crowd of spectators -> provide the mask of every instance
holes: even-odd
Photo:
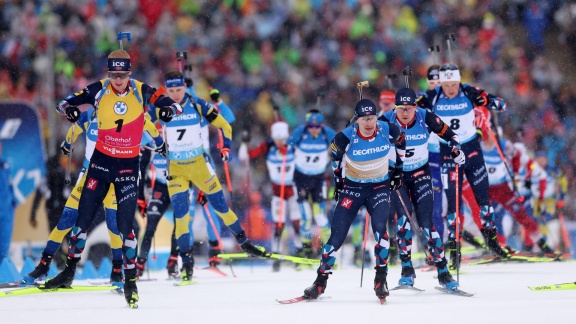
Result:
[[[444,36],[455,32],[456,40],[452,47],[454,61],[462,69],[463,81],[483,88],[506,99],[509,111],[501,114],[499,120],[506,136],[516,140],[516,129],[524,129],[523,140],[532,151],[546,150],[551,161],[570,175],[570,185],[575,182],[576,154],[576,86],[567,82],[567,73],[573,70],[547,58],[547,52],[565,50],[576,59],[576,6],[569,1],[553,0],[477,1],[435,0],[206,0],[191,1],[181,0],[51,0],[12,1],[0,2],[0,99],[15,98],[29,101],[39,107],[43,120],[55,108],[47,105],[46,71],[52,65],[55,73],[54,97],[58,100],[94,80],[105,77],[106,55],[118,47],[116,32],[131,31],[132,41],[126,46],[132,58],[133,77],[159,87],[164,71],[177,68],[175,51],[187,51],[197,92],[206,95],[208,86],[217,87],[237,115],[235,132],[249,127],[255,140],[263,139],[273,118],[273,105],[278,105],[283,117],[292,127],[302,122],[306,111],[314,107],[318,93],[323,92],[326,96],[320,106],[330,126],[340,130],[350,117],[358,97],[355,82],[369,79],[371,87],[365,96],[378,101],[378,94],[387,84],[388,75],[399,74],[406,65],[415,72],[410,84],[414,88],[423,89],[426,68],[435,61],[428,51],[430,45],[441,46],[438,64],[450,61]],[[547,47],[546,36],[555,30],[556,46]],[[54,57],[49,57],[47,49],[51,39],[55,46]],[[576,202],[568,200],[566,206],[576,211]],[[403,86],[403,79],[392,80],[395,87]],[[48,136],[64,135],[46,130]],[[65,119],[57,118],[65,126]]]

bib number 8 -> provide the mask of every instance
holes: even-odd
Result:
[[[460,128],[460,120],[458,119],[454,119],[450,120],[450,127],[452,130],[456,130]]]

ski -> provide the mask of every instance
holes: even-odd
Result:
[[[292,304],[304,301],[308,302],[322,300],[329,299],[332,297],[326,296],[321,296],[316,299],[305,298],[304,296],[299,296],[301,297],[291,298],[293,299],[282,300],[276,299],[276,303],[277,302],[280,304]]]
[[[116,286],[73,286],[66,288],[54,288],[48,289],[43,286],[37,287],[28,287],[5,291],[0,292],[0,298],[5,297],[28,295],[59,292],[78,292],[101,291],[112,291],[120,289]]]
[[[466,292],[459,289],[456,289],[450,290],[446,288],[437,286],[436,285],[435,289],[444,293],[450,294],[453,295],[467,297],[471,297],[475,295],[476,294]]]
[[[8,283],[4,283],[0,284],[0,289],[11,288],[16,288],[20,287],[20,283],[18,282],[10,282]]]
[[[460,270],[459,273],[461,275],[468,274],[468,272],[466,271]],[[452,269],[452,267],[450,270],[452,274],[455,274],[456,273],[456,269]],[[438,275],[436,274],[437,275],[433,275],[434,280],[435,279],[438,279]]]
[[[271,254],[267,256],[255,256],[249,255],[245,253],[232,253],[230,254],[219,254],[218,257],[225,259],[249,259],[253,258],[264,259],[275,259],[283,261],[288,261],[299,264],[319,265],[321,260],[317,259],[310,259],[292,256],[287,255],[275,254]]]
[[[118,288],[116,290],[112,290],[112,292],[120,294],[123,294],[124,283],[122,282],[116,282],[112,283],[108,280],[102,281],[90,281],[89,279],[88,283],[92,285],[99,286],[114,286]]]
[[[554,257],[541,257],[529,255],[512,255],[508,258],[503,258],[495,256],[468,263],[468,265],[476,265],[496,263],[509,262],[514,262],[521,263],[525,262],[529,263],[540,262],[553,262],[562,261],[562,258]]]
[[[379,300],[381,305],[387,304],[386,297],[382,298],[378,297]]]
[[[219,275],[223,277],[227,277],[229,275],[218,268],[217,267],[213,267],[209,266],[210,267],[200,268],[195,268],[198,269],[203,270],[207,270]]]
[[[422,289],[413,286],[407,285],[400,285],[393,288],[389,289],[390,291],[397,290],[410,290],[422,292],[426,290]]]
[[[576,288],[576,282],[573,282],[569,283],[565,283],[549,285],[539,286],[528,286],[529,289],[533,291],[541,291],[562,290],[575,290]]]
[[[197,283],[197,281],[193,280],[186,280],[188,281],[183,281],[177,282],[172,285],[176,286],[185,286],[192,285]]]

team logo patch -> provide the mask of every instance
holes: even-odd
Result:
[[[450,181],[456,181],[457,177],[457,173],[455,171],[451,171],[450,174]]]
[[[119,101],[114,104],[114,111],[119,115],[124,115],[127,111],[127,107],[126,103],[122,102],[123,101]]]
[[[117,172],[120,174],[132,173],[134,171],[131,169],[124,169]]]
[[[468,159],[469,159],[473,157],[478,155],[478,151],[474,151],[468,155]]]
[[[354,201],[348,198],[343,198],[341,204],[340,202],[340,206],[341,206],[347,209],[350,209],[353,202]]]
[[[160,199],[162,196],[162,192],[154,192],[154,195],[153,195],[155,199]]]
[[[413,174],[414,179],[415,178],[420,176],[424,174],[425,173],[422,169],[421,171],[419,171]]]
[[[98,180],[92,178],[88,178],[86,182],[86,189],[93,190],[93,191],[96,190],[97,184],[98,184]]]

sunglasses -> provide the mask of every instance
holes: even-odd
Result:
[[[396,110],[400,110],[404,112],[406,112],[411,111],[417,107],[413,106],[409,106],[397,105],[399,106],[395,106]]]
[[[308,124],[307,126],[308,128],[317,129],[322,127],[322,125],[318,124]]]
[[[113,72],[109,72],[108,75],[110,79],[117,79],[115,78],[126,79],[129,75],[129,73],[125,72],[119,72],[121,73]]]
[[[377,118],[377,116],[373,115],[371,116],[366,116],[358,118],[358,120],[360,120],[364,122],[366,122],[375,121]]]

